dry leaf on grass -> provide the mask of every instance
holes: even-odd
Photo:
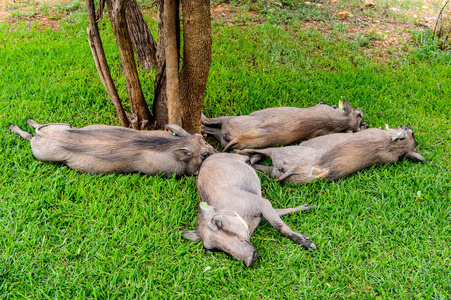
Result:
[[[346,18],[350,16],[349,12],[339,12],[337,15],[342,18]]]

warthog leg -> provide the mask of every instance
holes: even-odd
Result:
[[[305,205],[298,206],[294,208],[276,209],[275,209],[277,213],[281,216],[294,212],[301,211],[306,211],[310,210],[316,206],[308,206],[307,204],[303,204]]]
[[[31,140],[33,136],[29,133],[22,130],[16,125],[12,124],[9,128],[11,132],[17,134],[23,138],[29,141],[31,141]]]
[[[35,120],[29,119],[28,119],[26,123],[30,126],[36,129],[37,128],[41,126],[41,125],[34,121]]]
[[[280,233],[288,237],[298,244],[302,245],[306,250],[312,249],[316,249],[316,246],[307,239],[309,238],[305,236],[293,231],[289,226],[285,224],[283,220],[280,218],[279,214],[272,206],[269,201],[265,199],[267,202],[262,204],[262,214],[263,218],[270,222],[273,227]]]

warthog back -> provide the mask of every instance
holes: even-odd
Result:
[[[220,141],[225,151],[236,149],[243,149],[248,148],[259,149],[269,147],[276,145],[288,145],[324,135],[341,132],[356,132],[361,130],[366,125],[362,125],[363,115],[359,108],[352,109],[349,103],[345,100],[344,105],[344,109],[331,107],[323,104],[319,104],[315,106],[306,108],[284,107],[271,108],[253,112],[249,115],[212,118],[203,117],[203,125],[202,130],[204,133],[211,134]]]
[[[166,125],[167,129],[173,131],[140,131],[122,127],[102,125],[93,125],[77,129],[69,124],[51,124],[41,125],[29,119],[28,124],[35,128],[36,132],[34,136],[23,131],[15,125],[10,125],[10,130],[29,140],[34,155],[39,161],[64,163],[71,168],[82,173],[110,173],[141,172],[152,176],[160,173],[166,176],[172,176],[175,172],[177,176],[195,174],[205,158],[216,151],[208,144],[200,134],[191,135],[177,125]]]
[[[249,155],[254,167],[262,171],[269,171],[271,176],[275,176],[277,181],[299,184],[308,182],[318,179],[336,180],[374,165],[381,165],[393,163],[402,158],[406,158],[414,160],[425,161],[423,157],[417,152],[415,139],[412,130],[403,126],[396,129],[383,130],[375,128],[356,133],[339,133],[315,138],[302,143],[298,146],[293,146],[278,148],[270,148],[259,150],[246,149],[237,151],[239,153]],[[271,157],[274,166],[266,166],[255,164],[265,156]]]

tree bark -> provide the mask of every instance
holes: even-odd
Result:
[[[95,13],[95,20],[97,24],[101,19],[103,17],[103,13],[105,5],[105,0],[99,0],[97,9]],[[89,12],[88,13],[89,15]]]
[[[209,0],[181,0],[183,17],[183,38],[184,42],[183,51],[183,61],[180,79],[180,87],[183,111],[182,121],[184,129],[191,133],[200,132],[201,124],[201,116],[205,91],[211,62],[211,48],[212,44],[211,35],[211,23],[210,4]]]
[[[166,81],[166,74],[165,53],[165,49],[164,18],[164,0],[157,0],[158,14],[157,18],[158,28],[158,39],[156,55],[157,61],[157,72],[156,78],[154,84],[154,91],[153,114],[155,117],[156,128],[161,128],[168,123],[168,109],[167,104]]]
[[[157,45],[145,21],[140,8],[135,0],[131,0],[127,2],[125,12],[128,29],[133,47],[137,56],[137,59],[144,69],[148,71],[151,71],[152,66],[157,64],[156,57],[156,51]]]
[[[112,28],[115,36],[116,42],[118,48],[123,70],[125,76],[131,108],[133,120],[131,120],[132,128],[139,129],[151,129],[152,121],[152,116],[145,101],[140,82],[135,62],[133,49],[127,27],[126,17],[125,16],[126,0],[107,0],[107,5]]]
[[[164,0],[164,30],[166,41],[165,53],[166,67],[167,80],[170,84],[166,85],[167,96],[168,118],[168,123],[182,125],[182,108],[180,100],[179,85],[179,60],[177,40],[177,21],[178,9],[177,0]]]
[[[106,90],[116,109],[117,114],[119,118],[121,126],[125,127],[129,127],[130,123],[126,113],[122,105],[121,100],[119,96],[116,88],[113,81],[106,59],[105,55],[96,20],[95,8],[93,0],[86,0],[88,15],[89,24],[87,30],[87,35],[93,56],[99,75]]]
[[[182,0],[183,14],[183,24],[184,50],[182,70],[179,75],[180,51],[180,0],[158,0],[158,44],[156,45],[144,20],[141,12],[135,0],[99,0],[97,18],[101,17],[105,1],[107,5],[112,28],[118,49],[127,86],[132,115],[127,115],[123,108],[107,65],[97,26],[93,0],[86,0],[90,24],[88,28],[88,37],[97,69],[104,85],[116,108],[122,126],[127,126],[137,129],[150,129],[155,121],[156,127],[162,127],[170,122],[181,125],[189,132],[200,132],[201,124],[201,115],[204,97],[211,61],[211,33],[210,4],[209,0]],[[153,108],[155,119],[153,120],[143,94],[136,66],[133,47],[144,68],[149,70],[153,64],[157,64],[157,70]]]

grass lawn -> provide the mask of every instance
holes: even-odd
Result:
[[[322,101],[331,106],[344,98],[362,110],[369,127],[409,125],[414,129],[419,151],[428,162],[424,164],[407,161],[365,170],[336,182],[319,181],[299,186],[278,184],[261,176],[264,196],[272,201],[274,208],[291,207],[306,203],[318,206],[314,210],[282,217],[292,229],[308,236],[319,249],[309,253],[263,222],[250,237],[260,256],[254,267],[248,268],[224,254],[205,251],[201,244],[182,239],[180,232],[196,228],[198,200],[194,176],[178,180],[132,174],[82,175],[62,165],[38,162],[33,156],[28,142],[9,132],[11,122],[32,133],[25,123],[29,117],[40,123],[63,122],[79,127],[95,123],[117,125],[119,121],[97,74],[86,36],[87,23],[83,2],[70,2],[16,2],[6,6],[7,15],[0,24],[0,145],[0,260],[0,299],[191,299],[195,298],[248,299],[329,299],[344,298],[367,299],[451,299],[451,293],[451,120],[451,55],[434,45],[429,29],[413,25],[412,10],[426,5],[421,1],[381,1],[372,9],[350,0],[316,6],[300,4],[294,1],[213,2],[213,57],[207,89],[204,113],[209,116],[246,114],[258,109],[276,106],[310,106]],[[101,23],[106,52],[122,98],[126,98],[125,84],[114,40],[106,18]],[[153,74],[141,73],[147,99],[152,99]],[[156,33],[155,11],[147,8],[146,16],[152,30]],[[335,16],[341,10],[350,11],[351,16],[344,20]]]

